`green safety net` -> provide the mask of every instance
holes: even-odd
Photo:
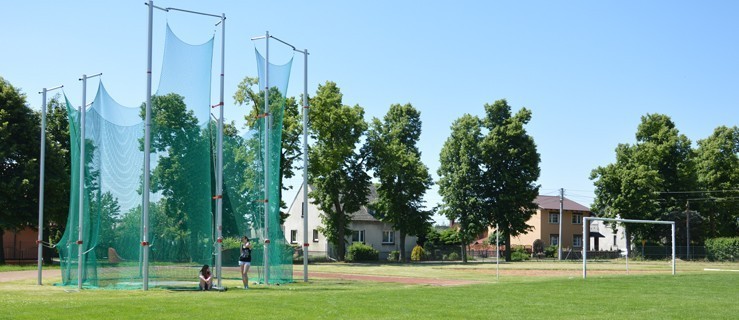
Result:
[[[260,91],[260,99],[254,101],[259,115],[268,111],[270,117],[258,117],[255,122],[253,128],[261,136],[258,136],[260,147],[259,155],[262,163],[267,162],[268,172],[268,183],[261,182],[268,188],[268,196],[267,203],[268,211],[266,223],[264,221],[264,206],[255,216],[255,234],[261,237],[253,253],[258,265],[265,265],[265,258],[269,267],[259,274],[260,282],[266,277],[270,283],[292,282],[292,265],[293,249],[287,241],[280,223],[280,162],[282,150],[281,140],[282,136],[283,119],[287,87],[289,82],[292,59],[281,65],[269,63],[269,73],[267,78],[266,58],[255,48],[259,79],[259,88],[265,88],[269,86],[269,110],[264,110],[264,91]],[[269,135],[268,140],[268,145],[265,145],[264,132]],[[269,158],[265,161],[265,149],[268,149]],[[265,251],[264,247],[267,238],[270,242]],[[266,176],[261,172],[262,180]],[[268,77],[270,83],[265,83]],[[260,199],[265,199],[263,193]]]
[[[67,102],[70,125],[71,159],[72,163],[70,209],[65,232],[59,244],[63,285],[78,284],[79,249],[82,248],[82,281],[85,286],[113,288],[141,288],[143,284],[144,250],[149,250],[149,286],[197,286],[198,273],[203,264],[214,265],[216,255],[215,194],[217,126],[211,115],[211,86],[213,39],[199,45],[191,45],[180,40],[167,25],[164,55],[158,89],[152,97],[150,175],[148,246],[142,246],[144,227],[142,214],[143,198],[144,129],[145,103],[135,109],[123,106],[112,100],[101,81],[94,101],[85,111],[85,124],[80,123],[80,111]],[[275,106],[269,144],[270,161],[264,161],[264,124],[258,120],[243,133],[229,129],[224,136],[223,236],[236,238],[246,234],[256,239],[252,263],[260,281],[268,274],[270,283],[292,282],[292,259],[279,224],[279,163],[283,97],[269,104]],[[264,235],[264,163],[270,166],[269,236]],[[82,140],[85,144],[84,186],[83,201],[79,204],[79,159]],[[223,266],[236,266],[239,249],[223,250]],[[262,247],[264,238],[271,239],[268,271],[263,266]],[[238,271],[224,270],[223,278],[240,278]],[[82,208],[82,242],[78,243],[80,205]],[[274,89],[279,97],[286,88]],[[82,124],[85,129],[84,141],[80,136]]]

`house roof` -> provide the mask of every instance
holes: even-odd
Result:
[[[367,205],[362,205],[359,210],[350,214],[352,221],[359,221],[376,222],[380,221],[374,217],[374,213],[369,209]],[[369,190],[368,199],[368,203],[374,202],[377,198],[377,191],[375,185],[370,185]],[[296,200],[298,196],[302,196],[302,184],[296,194]],[[312,190],[312,186],[309,185],[307,189]],[[294,199],[292,203],[296,202]]]
[[[369,209],[367,205],[364,205],[360,207],[359,211],[353,212],[351,215],[353,221],[380,221],[374,217],[374,213]],[[376,189],[374,185],[370,185],[369,189],[368,198],[368,204],[374,202],[377,198],[377,193]]]
[[[544,196],[540,195],[533,201],[538,205],[540,209],[555,210],[559,210],[560,201],[558,196]],[[565,197],[563,200],[563,209],[570,211],[585,211],[590,212],[589,208],[573,201]]]

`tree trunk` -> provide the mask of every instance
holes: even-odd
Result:
[[[338,237],[337,242],[337,261],[345,261],[346,245],[346,238],[344,234],[345,227],[346,223],[344,214],[340,204],[335,202],[334,204],[337,214],[338,221],[337,228]]]
[[[466,224],[460,224],[460,228],[459,232],[461,256],[462,260],[463,263],[467,263],[467,257],[465,247],[466,246],[468,241],[467,240],[466,233],[463,226]]]
[[[508,232],[510,230],[506,229],[504,232],[505,236],[504,237],[505,255],[505,261],[507,262],[511,262],[511,254],[512,250],[511,245],[511,238]]]
[[[4,229],[0,228],[0,265],[6,264],[5,263],[5,259],[4,246],[3,239],[4,233]]]
[[[402,232],[401,231],[399,238],[399,261],[404,262],[408,262],[409,260],[406,255],[405,248],[405,241],[406,235]]]
[[[461,254],[463,263],[467,263],[468,262],[467,255],[465,248],[466,244],[464,243],[463,242],[460,246]]]

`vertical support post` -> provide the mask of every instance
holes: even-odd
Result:
[[[499,247],[499,232],[498,225],[496,222],[496,281],[500,280],[499,279],[499,259],[500,257],[499,252],[500,254]]]
[[[152,50],[153,10],[154,6],[152,0],[148,1],[148,33],[147,56],[147,77],[146,102],[144,144],[144,176],[143,189],[142,222],[143,226],[142,231],[142,290],[148,291],[149,265],[149,241],[148,237],[149,227],[149,204],[150,182],[150,151],[151,119],[151,102],[152,80]]]
[[[687,200],[686,203],[686,260],[690,260],[690,215],[689,204],[689,200]]]
[[[675,222],[671,222],[671,230],[672,250],[672,275],[675,275],[675,269],[676,249],[676,245],[675,241],[676,237],[676,229]]]
[[[270,36],[267,30],[265,35],[266,43],[265,70],[265,107],[264,128],[265,132],[264,139],[265,148],[264,153],[264,194],[265,198],[264,205],[264,243],[263,247],[264,261],[264,276],[265,284],[269,285],[269,245],[270,241],[269,236],[269,166],[270,162],[269,141],[269,135],[271,131],[271,119],[269,105],[269,42]]]
[[[631,242],[628,238],[627,227],[626,229],[626,224],[624,224],[624,236],[627,244],[625,250],[626,254],[625,258],[626,268],[626,273],[629,274],[629,263],[628,265],[629,259],[629,249]]]
[[[308,78],[307,74],[308,70],[308,50],[305,48],[304,55],[304,82],[303,105],[303,189],[303,236],[304,240],[303,249],[303,268],[304,282],[308,282],[308,248],[309,244],[308,239],[308,204],[307,187],[308,171],[307,134],[308,129],[307,126],[309,106],[308,103],[307,84]]]
[[[86,89],[87,75],[83,73],[81,80],[83,84],[82,100],[82,104],[80,108],[80,133],[79,180],[78,215],[78,238],[77,242],[78,248],[78,289],[82,289],[83,275],[83,228],[84,206],[85,164],[86,142],[85,138],[86,132]]]
[[[564,189],[560,188],[559,216],[558,243],[558,260],[562,261],[562,237],[563,205],[563,197]]]
[[[40,165],[39,188],[39,205],[38,216],[39,216],[37,245],[38,275],[37,284],[42,286],[43,243],[42,245],[43,238],[44,196],[45,168],[45,147],[46,125],[46,99],[47,89],[43,88],[42,93],[41,116],[40,151]]]
[[[223,176],[223,125],[225,104],[224,103],[224,84],[225,62],[225,21],[226,23],[225,13],[222,13],[222,37],[221,60],[220,85],[220,113],[218,123],[217,162],[216,193],[216,235],[217,239],[216,244],[216,265],[217,287],[222,288],[222,232]]]
[[[587,242],[589,241],[583,241],[582,246],[583,269],[583,279],[586,279],[587,273]],[[589,217],[584,217],[583,220],[583,225],[582,229],[584,238],[587,237],[587,226],[589,221]]]

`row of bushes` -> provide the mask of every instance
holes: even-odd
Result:
[[[739,237],[735,237],[731,238],[726,237],[724,238],[713,238],[705,240],[706,253],[709,260],[714,261],[734,261],[739,259]]]
[[[739,258],[739,237],[732,238],[715,238],[706,240],[705,245],[708,259],[712,261],[734,261]],[[435,248],[424,249],[424,247],[416,246],[411,253],[411,261],[436,260],[450,261],[459,260],[460,256],[458,252],[443,252]],[[379,260],[379,251],[365,244],[357,242],[348,247],[346,260],[353,262],[366,262]],[[530,255],[522,246],[514,246],[511,255],[512,261],[524,261],[530,259]],[[556,257],[557,250],[557,246],[550,246],[545,248],[544,253],[547,257]],[[399,257],[399,251],[392,251],[388,257],[388,261],[398,261]]]

